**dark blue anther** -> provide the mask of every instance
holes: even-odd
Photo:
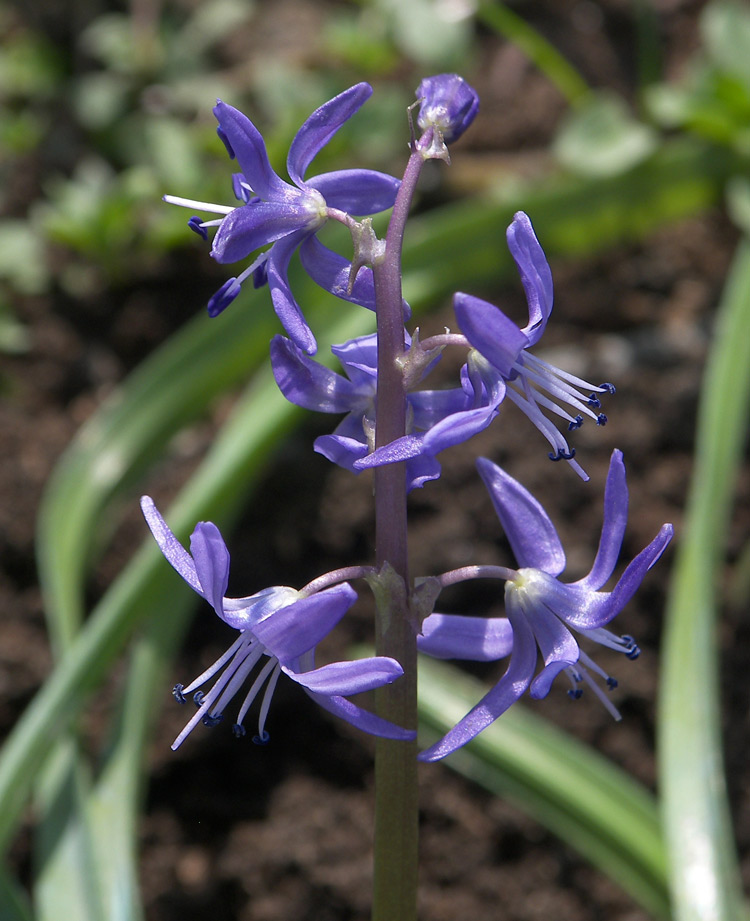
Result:
[[[569,423],[568,428],[569,431],[575,430],[580,428],[584,421],[583,416],[579,414]]]
[[[601,402],[597,397],[596,393],[591,393],[588,399],[588,406],[593,409],[597,409],[601,408]]]
[[[216,127],[217,134],[222,141],[226,148],[229,155],[230,159],[235,160],[235,154],[228,137],[220,125]]]
[[[179,683],[172,688],[172,693],[176,701],[181,704],[186,704],[186,699],[183,692],[184,685]]]
[[[203,724],[209,727],[213,727],[220,723],[223,717],[222,713],[212,715],[210,714],[205,715],[202,719]]]
[[[261,734],[253,736],[252,741],[255,745],[263,746],[267,745],[270,740],[270,735],[267,731],[263,730]]]
[[[556,455],[549,453],[548,456],[551,460],[556,462],[562,460],[569,460],[573,459],[576,453],[575,449],[572,449],[568,452],[561,448],[559,448]]]
[[[568,696],[573,700],[577,700],[581,698],[583,694],[583,688],[574,688],[576,689],[571,689],[567,691]]]
[[[609,382],[605,382],[599,385],[601,389],[613,396],[616,392],[616,386]]]
[[[202,225],[202,219],[197,216],[192,216],[188,222],[188,227],[204,239],[204,240],[208,240],[208,235],[206,229]]]
[[[243,738],[246,734],[246,730],[244,726],[236,722],[232,727],[232,731],[233,735],[237,738]]]
[[[202,704],[204,697],[204,693],[201,691],[196,691],[193,696],[193,700],[195,704],[199,709]]]
[[[612,690],[618,687],[618,683],[616,679],[608,676],[606,679],[606,682],[608,690]]]
[[[603,426],[607,424],[608,418],[605,414],[599,413],[597,417],[596,422],[597,426]]]
[[[633,660],[637,659],[640,654],[640,649],[631,635],[623,635],[620,640],[625,644],[624,653],[628,659]]]

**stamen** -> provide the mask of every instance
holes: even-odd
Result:
[[[551,460],[556,462],[562,460],[570,460],[574,458],[576,453],[575,449],[571,448],[569,452],[566,452],[563,448],[559,448],[556,455],[549,453],[548,456]]]
[[[200,236],[207,241],[208,239],[208,234],[204,226],[201,218],[197,216],[192,216],[188,222],[188,227]]]
[[[601,405],[601,401],[597,398],[596,394],[592,392],[588,399],[588,404],[590,408],[595,409],[600,409],[602,404]]]
[[[569,431],[575,430],[580,428],[584,421],[583,416],[579,414],[569,423],[568,428]]]
[[[270,740],[270,734],[263,730],[262,734],[253,736],[252,741],[255,745],[263,746],[267,745]]]
[[[566,692],[570,698],[574,700],[578,700],[582,697],[583,693],[583,688],[575,688],[574,689],[570,689]]]
[[[162,200],[168,203],[197,210],[227,215],[236,209],[234,206],[227,206],[169,195],[163,195]]]
[[[197,708],[201,707],[204,701],[204,693],[201,691],[197,691],[193,696],[193,700]]]
[[[181,704],[186,704],[186,699],[183,693],[184,685],[178,682],[173,688],[172,693],[176,701]]]
[[[241,738],[246,735],[246,731],[245,727],[238,723],[235,723],[232,727],[232,731],[233,735],[237,738]]]
[[[605,414],[601,413],[597,415],[596,422],[597,426],[603,426],[607,424],[608,418]]]
[[[640,655],[640,649],[632,636],[628,635],[623,635],[620,639],[625,645],[624,653],[628,659],[633,660],[637,659]]]
[[[616,386],[609,382],[605,382],[599,385],[599,389],[606,392],[611,395],[614,395],[616,392]]]
[[[223,713],[218,713],[214,714],[209,714],[205,715],[202,719],[203,724],[210,728],[218,725],[221,721],[223,717]]]

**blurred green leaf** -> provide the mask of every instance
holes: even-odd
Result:
[[[750,244],[746,239],[739,245],[723,295],[701,390],[693,474],[685,519],[677,550],[666,616],[658,726],[660,784],[676,921],[739,921],[748,917],[742,893],[724,775],[716,634],[727,527],[735,491],[738,467],[746,439],[750,392]]]
[[[593,93],[579,106],[568,113],[562,123],[554,143],[553,149],[561,163],[572,172],[580,175],[603,178],[623,174],[655,152],[658,142],[658,137],[653,129],[634,118],[629,111],[627,105],[621,97],[607,92]]]
[[[527,812],[610,877],[656,918],[670,919],[666,861],[655,798],[629,775],[589,747],[517,704],[470,743],[446,759],[444,764]],[[423,731],[428,744],[443,735],[465,715],[486,692],[486,688],[454,667],[422,656],[419,665],[419,700],[420,742]]]
[[[701,15],[700,23],[703,42],[709,58],[716,68],[736,77],[743,83],[746,90],[750,92],[750,9],[747,4],[736,0],[715,0],[706,6]]]

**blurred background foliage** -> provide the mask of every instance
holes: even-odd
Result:
[[[669,222],[723,202],[740,231],[750,233],[750,10],[746,3],[714,0],[701,8],[699,45],[677,77],[664,75],[659,53],[658,10],[646,0],[626,4],[634,33],[635,92],[591,86],[563,54],[526,20],[524,2],[507,5],[489,0],[380,0],[275,6],[270,0],[134,0],[128,7],[82,2],[21,7],[4,1],[0,13],[0,351],[18,355],[31,347],[17,303],[51,292],[72,302],[102,299],[173,274],[198,248],[185,226],[186,212],[159,201],[164,192],[229,204],[232,198],[225,154],[209,107],[220,96],[253,116],[279,169],[298,126],[313,108],[354,82],[368,79],[377,89],[370,103],[320,155],[319,171],[351,162],[398,173],[406,140],[404,110],[424,73],[452,70],[480,78],[483,42],[514,44],[558,91],[565,107],[554,137],[539,162],[471,155],[444,180],[426,180],[415,220],[405,252],[406,291],[416,311],[427,309],[456,287],[496,282],[510,267],[496,244],[516,207],[532,212],[551,257],[589,253],[638,238]],[[170,574],[153,548],[144,548],[86,619],[85,580],[122,494],[160,457],[170,440],[222,394],[253,378],[207,458],[180,495],[170,518],[184,534],[200,516],[228,524],[236,518],[276,437],[292,425],[296,412],[275,399],[264,361],[273,318],[236,310],[226,325],[204,328],[200,303],[189,303],[181,315],[197,317],[137,369],[88,423],[56,468],[42,506],[37,553],[57,667],[11,735],[0,760],[0,840],[11,842],[33,785],[40,823],[34,874],[34,910],[10,873],[0,873],[0,918],[74,918],[78,921],[140,918],[133,848],[151,711],[148,691],[162,682],[189,612],[188,598],[170,602],[174,620],[166,625],[155,616],[171,593]],[[664,708],[678,734],[662,743],[666,809],[661,818],[655,798],[599,765],[591,752],[571,750],[571,770],[592,777],[602,816],[623,796],[632,807],[630,830],[618,806],[619,832],[586,815],[586,805],[556,786],[558,743],[541,728],[508,723],[521,752],[521,766],[503,761],[509,739],[467,750],[454,766],[490,789],[516,799],[616,878],[653,917],[730,921],[745,917],[723,792],[715,652],[709,634],[716,612],[707,605],[701,622],[709,637],[700,647],[680,651],[695,693],[710,700],[703,725],[679,727],[679,712],[691,706],[666,687]],[[705,437],[731,446],[719,460],[707,456],[696,498],[698,552],[711,548],[699,577],[710,584],[722,563],[714,553],[731,504],[731,485],[747,418],[747,375],[735,374],[736,392],[707,389],[705,419],[720,417],[723,427]],[[131,655],[131,679],[105,755],[94,770],[75,729],[75,719],[136,630],[147,626]],[[692,820],[703,823],[718,897],[715,913],[700,913],[680,872],[679,840]],[[723,306],[732,335],[717,341],[716,367],[748,368],[741,332],[747,329],[748,252],[740,248]],[[342,321],[313,287],[295,280],[332,341],[366,332],[367,316]],[[690,744],[708,770],[708,786],[684,784],[670,800],[670,770]],[[442,732],[439,695],[451,678],[439,673],[425,691],[425,733]],[[695,565],[680,567],[675,596],[695,598]],[[306,16],[303,27],[285,28],[289,16]],[[224,278],[201,253],[207,276]],[[684,605],[672,611],[677,637]],[[673,842],[678,858],[665,857],[665,841]],[[530,779],[528,765],[547,766]]]

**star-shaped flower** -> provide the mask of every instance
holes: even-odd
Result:
[[[339,268],[333,256],[313,236],[331,216],[346,222],[347,215],[371,215],[392,207],[400,182],[394,177],[369,169],[353,169],[325,173],[305,179],[305,174],[315,156],[372,94],[372,87],[362,82],[339,94],[312,113],[295,136],[288,153],[287,168],[292,184],[281,179],[271,167],[263,138],[253,123],[238,110],[220,100],[213,111],[219,122],[218,131],[232,158],[236,158],[242,172],[234,177],[235,194],[244,203],[237,207],[210,204],[172,196],[164,196],[169,203],[225,215],[217,220],[203,221],[193,216],[188,225],[207,239],[207,227],[218,226],[211,253],[219,263],[232,263],[245,259],[262,247],[273,244],[239,275],[228,280],[209,301],[209,314],[216,317],[238,295],[242,283],[251,276],[256,285],[268,282],[276,314],[296,344],[311,355],[317,350],[315,339],[290,288],[287,275],[290,259],[297,248],[317,281],[326,279]],[[366,271],[359,283],[363,299],[371,301],[371,278]],[[357,301],[357,291],[348,293],[348,299]]]
[[[607,418],[601,411],[601,394],[614,394],[615,387],[608,382],[595,386],[544,361],[529,351],[543,335],[553,307],[553,290],[551,270],[528,217],[524,212],[517,212],[507,231],[508,246],[520,273],[529,306],[529,322],[522,330],[493,304],[468,294],[458,293],[454,296],[454,309],[461,331],[475,350],[469,354],[469,363],[481,368],[484,375],[493,374],[508,383],[507,397],[523,411],[550,443],[553,449],[551,460],[566,460],[584,480],[589,478],[574,459],[575,451],[543,411],[552,412],[567,421],[569,431],[579,428],[587,415],[599,425],[606,425]]]
[[[581,650],[572,630],[589,640],[620,651],[632,660],[640,653],[632,637],[619,637],[605,627],[622,610],[672,538],[673,526],[664,524],[655,538],[631,561],[611,591],[601,590],[612,574],[620,552],[627,519],[628,494],[622,453],[613,451],[605,491],[603,526],[598,551],[590,573],[572,584],[558,581],[567,561],[557,531],[539,502],[517,481],[484,457],[476,463],[520,568],[505,584],[506,618],[484,618],[434,614],[425,619],[419,643],[421,651],[443,658],[460,658],[484,661],[510,654],[508,669],[498,683],[441,740],[418,756],[423,761],[436,761],[466,744],[501,715],[529,689],[531,698],[545,698],[555,677],[565,670],[572,683],[571,696],[579,698],[584,683],[592,688],[616,719],[620,716],[590,673],[600,676],[611,690],[617,683]],[[538,652],[542,655],[544,666],[535,677]]]
[[[390,684],[404,673],[399,663],[389,657],[372,657],[359,660],[337,662],[314,668],[315,645],[329,633],[356,600],[356,592],[345,582],[309,595],[286,586],[273,586],[248,597],[227,598],[230,555],[217,527],[212,522],[200,522],[192,533],[189,554],[169,528],[149,497],[142,497],[141,506],[147,522],[164,556],[194,591],[209,602],[221,619],[240,633],[226,652],[187,687],[177,684],[172,693],[181,704],[191,692],[198,709],[172,745],[175,750],[198,723],[216,725],[227,706],[259,664],[264,661],[241,706],[232,730],[238,736],[246,735],[242,720],[265,684],[255,741],[263,743],[269,739],[264,725],[278,677],[282,672],[300,685],[323,708],[371,734],[394,739],[413,739],[415,734],[369,712],[347,700],[346,696]],[[223,667],[223,671],[207,693],[197,690],[216,675]]]

